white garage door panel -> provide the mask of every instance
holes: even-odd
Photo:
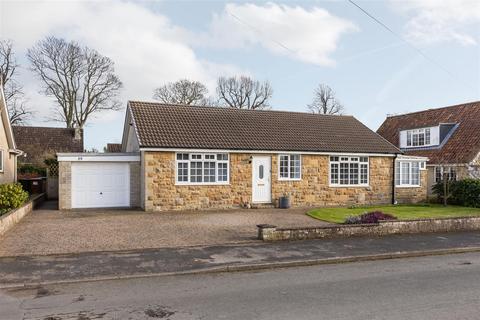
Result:
[[[106,163],[102,162],[90,163],[72,163],[72,208],[79,208],[116,207],[128,207],[130,204],[130,194],[129,167],[128,163]]]

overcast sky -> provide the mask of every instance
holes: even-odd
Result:
[[[0,38],[13,40],[21,67],[18,79],[25,87],[30,106],[37,112],[30,125],[61,126],[46,120],[55,102],[40,94],[40,83],[29,71],[24,51],[49,34],[85,44],[114,60],[116,71],[124,84],[121,97],[125,107],[128,100],[151,100],[153,89],[167,82],[187,78],[204,82],[213,93],[217,76],[246,74],[260,80],[270,80],[274,90],[272,105],[275,110],[307,111],[305,106],[311,101],[314,88],[320,83],[326,83],[334,89],[347,111],[375,131],[387,114],[402,113],[472,101],[480,99],[480,1],[428,1],[424,0],[402,1],[356,1],[360,6],[385,24],[398,35],[425,53],[426,57],[381,26],[348,1],[285,1],[281,2],[239,1],[100,1],[0,1]],[[107,142],[120,142],[125,111],[101,113],[85,127],[86,148],[96,147],[101,150]]]

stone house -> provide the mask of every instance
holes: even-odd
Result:
[[[423,201],[426,196],[426,184],[425,157],[403,157],[401,151],[353,117],[279,111],[257,111],[210,107],[199,107],[130,101],[127,106],[122,143],[122,153],[86,154],[59,154],[60,170],[60,209],[88,207],[138,206],[148,211],[211,209],[246,207],[277,206],[280,197],[289,195],[293,206],[337,206],[382,204]],[[410,180],[396,186],[395,169],[401,163],[409,164],[409,172],[400,172]]]
[[[470,178],[480,178],[480,101],[469,103],[393,116],[389,116],[380,127],[377,132],[387,140],[401,149],[405,155],[426,157],[429,159],[427,163],[428,174],[427,183],[428,194],[432,196],[432,186],[441,181],[444,175],[451,180]]]
[[[0,81],[0,184],[7,183],[11,183],[17,181],[17,157],[23,153],[17,147],[13,132],[11,126],[1,80]]]

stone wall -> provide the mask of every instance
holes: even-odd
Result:
[[[142,158],[145,175],[144,187],[145,211],[209,209],[216,209],[237,207],[251,203],[252,193],[252,166],[249,159],[253,154],[230,153],[230,185],[175,185],[175,152],[145,152]],[[325,155],[302,155],[302,179],[298,181],[278,181],[278,154],[272,154],[272,204],[277,205],[278,198],[286,194],[291,194],[292,206],[334,206],[384,204],[391,203],[393,171],[393,157],[370,157],[370,187],[329,187],[329,157]]]
[[[278,180],[278,155],[272,155],[272,200],[276,204],[279,198],[285,194],[290,194],[293,206],[335,206],[358,205],[383,204],[391,203],[392,187],[393,158],[389,157],[369,157],[370,177],[370,187],[329,187],[329,156],[319,155],[302,155],[302,179],[299,181],[290,181]]]
[[[140,201],[140,176],[141,172],[140,167],[140,162],[130,162],[130,206],[133,207],[139,207],[141,206]]]
[[[176,164],[174,152],[145,152],[143,156],[145,176],[145,210],[150,211],[173,210],[185,210],[219,208],[227,208],[238,207],[250,201],[252,193],[252,174],[250,160],[250,154],[238,154],[234,153],[230,154],[230,185],[175,185],[175,170]]]
[[[23,218],[27,215],[32,212],[33,208],[37,206],[43,202],[45,198],[45,194],[39,194],[41,195],[36,195],[31,198],[24,204],[20,207],[12,210],[8,213],[0,216],[0,236],[4,234],[9,230]]]
[[[71,162],[65,162],[61,161],[63,162],[59,162],[59,175],[58,179],[59,187],[59,210],[67,209],[71,209]]]
[[[395,199],[398,203],[403,204],[407,204],[425,202],[427,199],[427,194],[428,190],[427,188],[428,170],[420,170],[420,187],[401,187],[397,186],[395,192]]]
[[[376,224],[346,225],[337,225],[321,227],[311,227],[281,228],[271,225],[258,225],[258,239],[266,241],[295,240],[342,238],[358,236],[367,236],[371,237],[378,236],[383,236],[393,234],[401,234],[445,232],[480,231],[480,217],[458,217],[456,218],[426,219],[422,219],[406,221],[397,221],[393,220],[385,221],[381,221]]]

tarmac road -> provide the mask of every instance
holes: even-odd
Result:
[[[0,319],[76,320],[97,319],[168,319],[172,320],[187,319],[343,319],[416,319],[429,320],[478,319],[480,314],[480,253],[467,253],[461,254],[376,261],[270,270],[258,272],[248,272],[166,276],[136,279],[128,279],[49,285],[36,288],[13,288],[0,290]]]

